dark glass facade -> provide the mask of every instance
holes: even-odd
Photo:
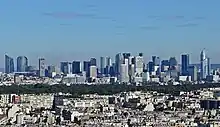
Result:
[[[189,74],[188,75],[189,61],[189,55],[187,54],[185,54],[181,56],[181,63],[182,61],[181,66],[181,71],[183,76],[188,76]]]
[[[90,66],[97,66],[96,58],[91,58],[90,61]]]
[[[73,74],[77,74],[81,73],[81,62],[79,61],[73,61],[72,66],[72,72]]]

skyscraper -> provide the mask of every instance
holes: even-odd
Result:
[[[129,82],[129,79],[128,68],[129,70],[128,65],[128,59],[125,59],[123,64],[120,65],[120,81],[121,83],[125,83]]]
[[[90,66],[90,75],[89,73],[90,77],[91,78],[97,78],[97,67],[95,66]]]
[[[182,61],[181,65],[182,75],[184,76],[188,76],[188,72],[189,62],[189,54],[183,54],[181,57],[181,63]]]
[[[115,70],[116,76],[119,76],[120,74],[120,69],[121,65],[123,62],[123,55],[120,53],[118,53],[115,57]]]
[[[128,68],[128,73],[130,82],[132,82],[132,80],[135,76],[135,65],[134,64],[130,64]]]
[[[162,60],[161,62],[161,66],[170,66],[170,64],[169,60]]]
[[[73,61],[72,66],[72,72],[73,74],[77,74],[81,73],[81,62],[79,61]]]
[[[209,57],[207,59],[208,72],[208,75],[211,75],[211,61]]]
[[[86,73],[86,77],[89,77],[90,65],[90,61],[84,61],[83,64],[83,71],[87,72]]]
[[[106,75],[110,74],[110,68],[111,69],[114,69],[115,66],[112,68],[112,61],[110,57],[106,57],[106,66],[104,70],[104,71]],[[111,72],[113,72],[113,70],[111,70]],[[112,73],[112,74],[113,74],[114,73]]]
[[[45,77],[46,67],[45,63],[45,59],[44,58],[40,58],[39,61],[39,77]]]
[[[48,67],[48,75],[49,77],[53,77],[53,73],[56,73],[56,66],[51,65],[49,66]]]
[[[172,66],[177,66],[178,63],[175,57],[170,57],[169,62],[171,67]]]
[[[130,56],[128,60],[129,60],[129,65],[134,64],[135,64],[135,57],[134,56]]]
[[[139,77],[141,74],[142,76],[143,71],[144,61],[143,56],[136,56],[135,59],[135,65],[134,63],[135,69],[135,75]]]
[[[123,59],[129,59],[129,58],[131,55],[131,53],[123,53]]]
[[[156,56],[152,56],[152,59],[154,66],[160,66],[160,57]]]
[[[96,58],[91,58],[90,61],[90,66],[97,66]]]
[[[104,57],[100,57],[100,66],[101,74],[104,74],[105,73],[106,63],[106,58]]]
[[[176,68],[178,64],[178,63],[175,57],[170,57],[169,62],[170,66],[169,67],[170,70],[176,70],[178,68]]]
[[[17,72],[26,72],[27,70],[28,64],[28,60],[26,56],[21,56],[17,57]]]
[[[7,55],[5,55],[5,73],[10,74],[8,73],[13,73],[14,71],[14,62],[13,58],[12,58]]]
[[[154,72],[154,62],[153,61],[149,61],[148,66],[148,71],[150,72]]]
[[[110,66],[108,67],[112,66],[112,61],[111,57],[106,57],[106,66]]]
[[[205,50],[202,50],[201,54],[200,55],[200,59],[201,65],[200,69],[201,69],[200,73],[200,77],[201,79],[205,79],[208,74],[208,60],[206,56]]]
[[[66,74],[70,74],[71,66],[72,65],[68,62],[61,62],[60,68],[62,73],[66,75]]]
[[[192,81],[197,81],[197,76],[198,78],[197,73],[197,67],[195,66],[189,66],[188,69],[188,75],[191,76]]]

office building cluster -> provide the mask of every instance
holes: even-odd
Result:
[[[145,63],[143,53],[140,53],[134,56],[130,53],[119,53],[115,55],[114,63],[111,57],[101,57],[98,63],[96,58],[90,58],[90,60],[84,61],[71,61],[73,62],[65,61],[61,62],[59,67],[47,64],[45,58],[40,58],[39,60],[38,67],[28,65],[28,61],[27,57],[23,56],[19,56],[17,59],[17,69],[15,72],[14,65],[14,59],[5,54],[5,73],[9,74],[14,73],[15,75],[36,76],[42,78],[61,78],[62,82],[68,84],[81,84],[88,83],[103,84],[107,83],[132,84],[140,84],[147,83],[151,82],[165,84],[165,85],[169,83],[175,84],[179,84],[182,82],[192,82],[192,83],[208,81],[213,82],[219,82],[219,69],[212,69],[211,67],[210,58],[206,54],[205,50],[202,50],[200,56],[200,66],[193,65],[190,61],[190,54],[181,54],[181,60],[180,64],[175,57],[171,57],[167,60],[163,60],[158,56],[152,56],[152,58],[149,62]]]

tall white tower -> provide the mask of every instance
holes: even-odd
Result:
[[[135,59],[135,71],[136,75],[141,75],[143,72],[143,64],[144,60],[142,56],[136,56]]]
[[[200,55],[201,69],[200,74],[200,78],[205,79],[208,74],[208,60],[206,56],[205,49],[203,49]]]
[[[128,68],[128,61],[129,63],[128,59],[125,59],[123,64],[120,65],[120,81],[121,83],[125,83],[129,82]]]

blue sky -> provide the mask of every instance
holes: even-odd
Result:
[[[113,56],[119,52],[131,52],[136,55],[139,52],[143,52],[147,60],[154,54],[166,59],[170,56],[175,56],[178,58],[181,53],[189,53],[193,62],[199,61],[199,54],[202,49],[206,48],[209,55],[214,63],[220,63],[218,55],[220,53],[219,49],[220,41],[220,15],[219,0],[129,0],[42,0],[1,0],[0,7],[0,44],[1,42],[0,53],[2,54],[0,66],[4,66],[4,53],[15,57],[19,55],[24,55],[28,56],[32,64],[36,62],[38,57],[45,57],[49,63],[57,63],[64,60],[82,60],[90,58],[88,57]]]

